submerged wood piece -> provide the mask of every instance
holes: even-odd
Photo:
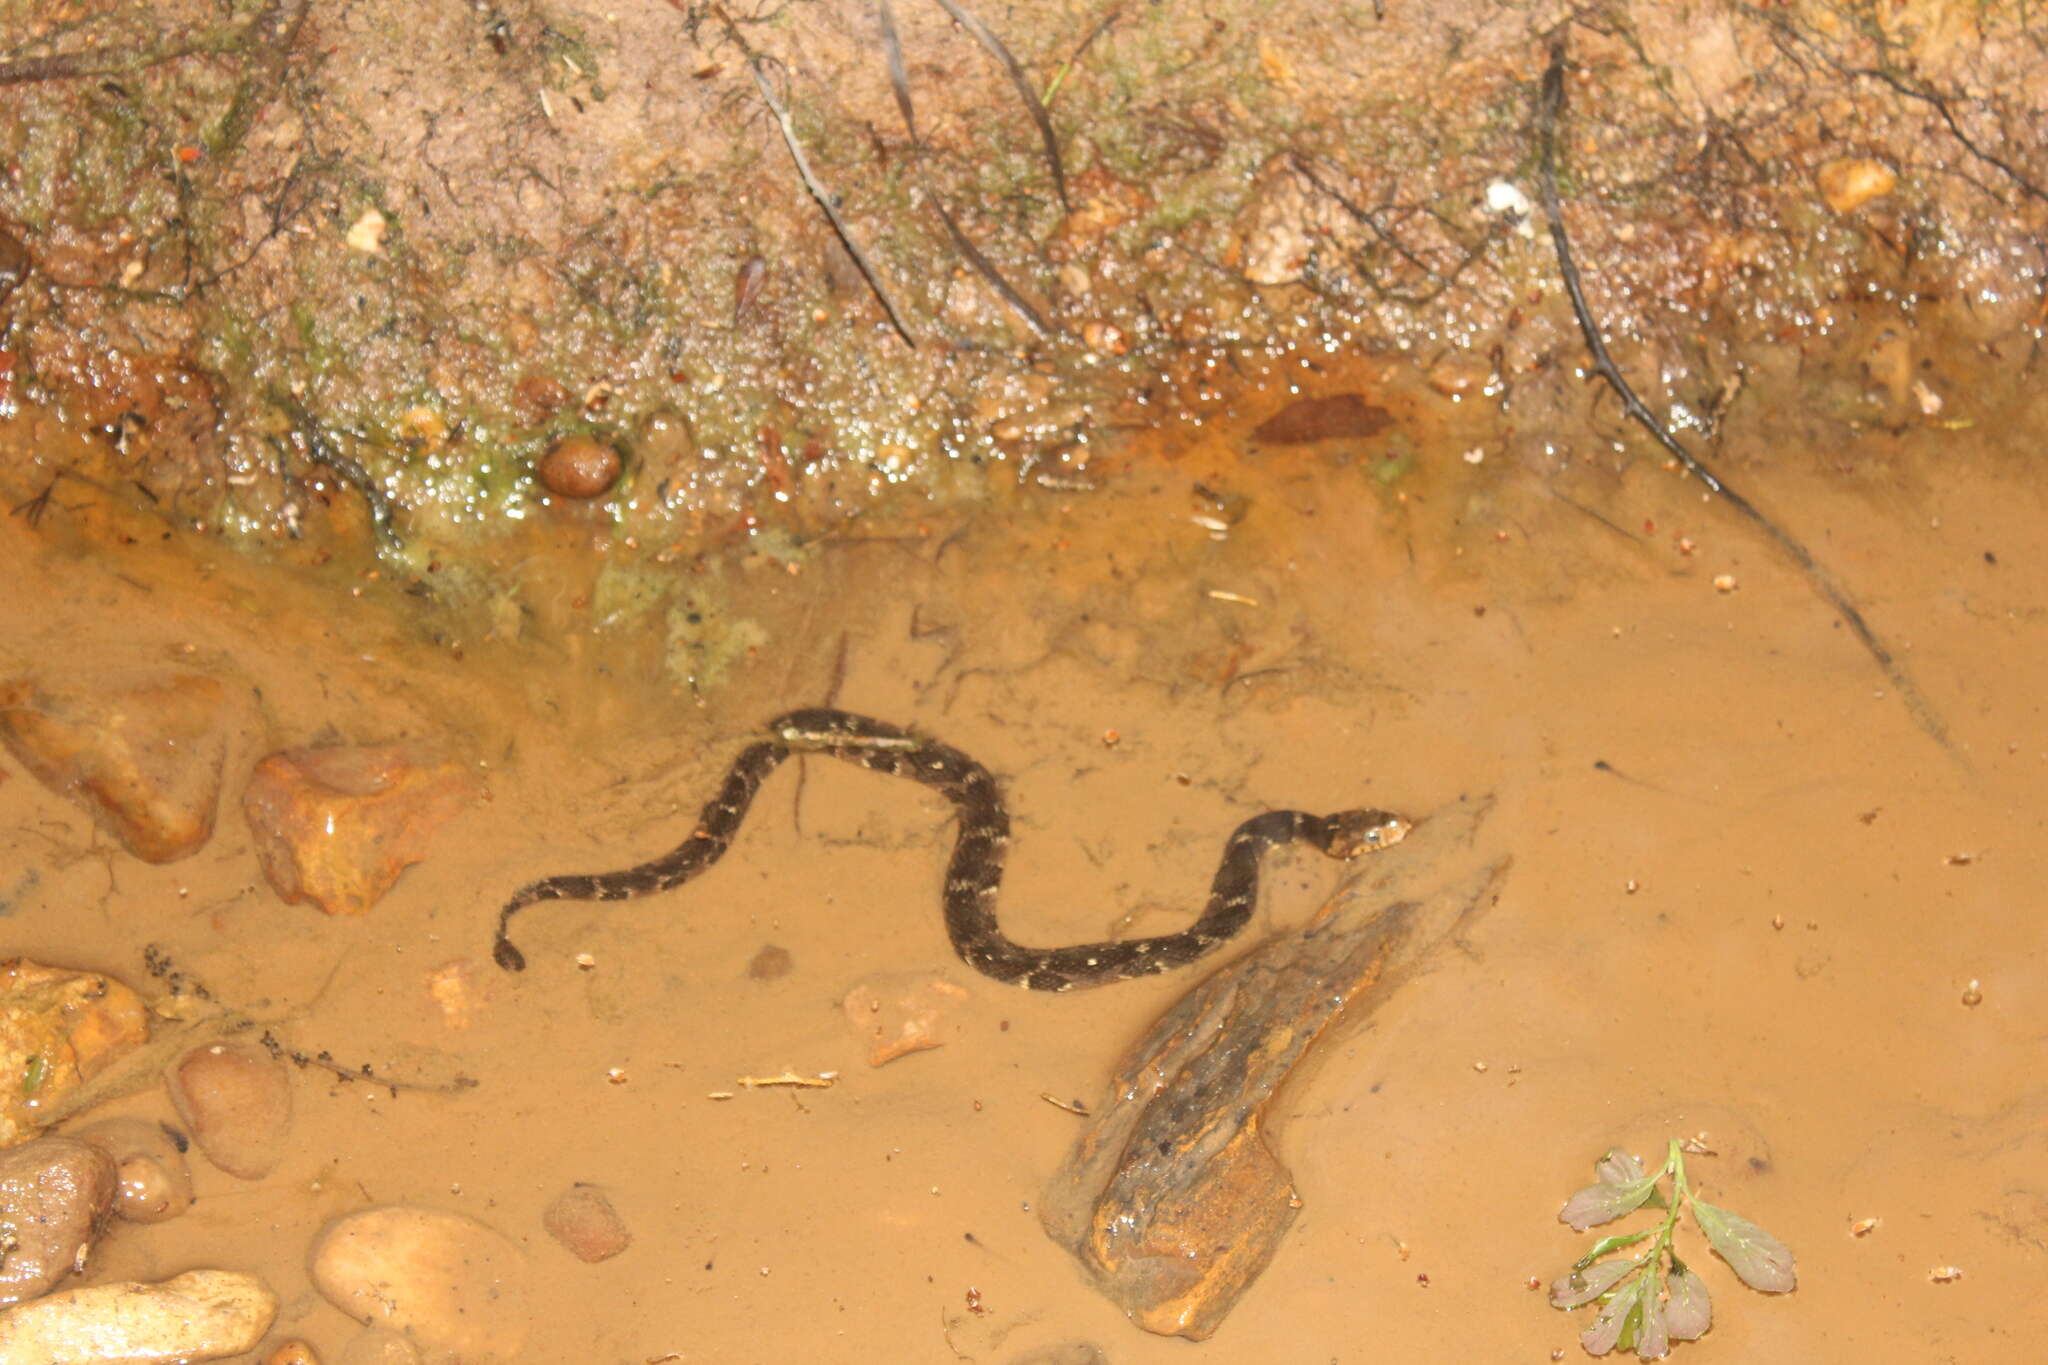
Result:
[[[1260,424],[1251,434],[1253,443],[1279,445],[1300,445],[1341,438],[1360,439],[1375,435],[1393,424],[1392,414],[1386,408],[1368,402],[1357,393],[1342,393],[1328,396],[1297,399]]]
[[[1342,891],[1304,928],[1279,935],[1196,986],[1166,1012],[1127,1056],[1112,1080],[1109,1097],[1040,1201],[1040,1220],[1050,1236],[1077,1257],[1106,1295],[1149,1332],[1209,1337],[1270,1260],[1303,1202],[1263,1135],[1266,1107],[1311,1047],[1341,1016],[1362,1017],[1434,947],[1491,904],[1509,862],[1483,860],[1472,848],[1485,803],[1466,802],[1421,824],[1403,847]]]

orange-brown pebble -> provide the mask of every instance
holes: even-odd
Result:
[[[615,448],[588,436],[577,435],[565,438],[554,445],[536,467],[540,481],[552,494],[571,498],[590,498],[606,493],[616,481],[622,468],[621,456]]]
[[[543,1225],[548,1234],[579,1259],[589,1263],[596,1263],[618,1255],[630,1244],[631,1235],[605,1193],[596,1186],[579,1182],[560,1194],[543,1213]]]
[[[308,1343],[295,1339],[282,1342],[265,1356],[263,1365],[321,1365],[320,1358]]]

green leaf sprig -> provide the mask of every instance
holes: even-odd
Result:
[[[1712,1324],[1711,1300],[1704,1281],[1678,1256],[1673,1245],[1681,1210],[1688,1207],[1707,1242],[1745,1284],[1767,1293],[1788,1293],[1797,1285],[1793,1255],[1781,1242],[1748,1219],[1697,1198],[1688,1183],[1681,1143],[1671,1140],[1665,1164],[1655,1172],[1646,1172],[1639,1158],[1615,1149],[1595,1163],[1596,1183],[1574,1193],[1560,1211],[1559,1219],[1581,1232],[1647,1206],[1665,1210],[1656,1227],[1602,1237],[1549,1289],[1552,1306],[1567,1310],[1597,1302],[1601,1305],[1593,1324],[1581,1333],[1582,1347],[1594,1357],[1632,1348],[1642,1360],[1663,1358],[1674,1341],[1699,1339]],[[1613,1254],[1646,1243],[1634,1256]],[[1671,1182],[1668,1198],[1658,1187],[1668,1177]]]

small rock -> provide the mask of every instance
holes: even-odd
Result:
[[[159,1283],[113,1282],[69,1290],[0,1312],[0,1365],[184,1365],[239,1355],[254,1349],[275,1318],[279,1300],[262,1279],[239,1272],[203,1269],[186,1272]]]
[[[278,1344],[263,1357],[263,1365],[321,1365],[320,1357],[310,1344],[301,1340],[293,1339]]]
[[[1292,284],[1301,280],[1318,250],[1342,252],[1358,229],[1347,218],[1341,205],[1319,187],[1285,155],[1276,157],[1256,176],[1238,220],[1235,263],[1242,276],[1254,284],[1272,286]]]
[[[452,1030],[465,1030],[473,1020],[479,996],[479,968],[474,961],[467,959],[454,959],[433,969],[427,977],[426,988],[429,996],[440,1011],[444,1025]]]
[[[380,1326],[370,1326],[355,1336],[344,1349],[338,1365],[421,1365],[422,1357],[418,1347],[405,1334]]]
[[[596,1186],[579,1182],[556,1197],[543,1214],[543,1227],[555,1240],[579,1259],[589,1263],[601,1262],[619,1254],[630,1244],[631,1235],[605,1193]]]
[[[211,1044],[188,1051],[167,1070],[166,1079],[174,1106],[202,1152],[218,1169],[242,1179],[253,1180],[268,1176],[282,1155],[292,1116],[290,1071],[257,1042],[237,1041]]]
[[[777,945],[769,944],[762,947],[749,962],[746,974],[755,981],[766,981],[779,979],[787,975],[793,969],[793,956],[788,950]]]
[[[1841,158],[1824,163],[1816,173],[1816,184],[1830,211],[1843,216],[1871,200],[1888,195],[1897,185],[1897,173],[1882,162],[1866,158]]]
[[[81,1267],[112,1206],[117,1180],[114,1162],[98,1148],[71,1137],[42,1136],[0,1153],[0,1265],[0,1305],[20,1303],[46,1294],[66,1275]]]
[[[293,749],[273,754],[256,765],[242,802],[266,878],[287,904],[310,900],[328,915],[365,913],[390,888],[407,866],[422,860],[433,834],[482,795],[481,784],[457,763],[441,761],[413,745],[394,744]]]
[[[17,1083],[0,1086],[0,1148],[22,1140],[44,1127],[44,1115],[64,1097],[148,1037],[148,1013],[141,999],[121,982],[99,974],[47,966],[20,958],[0,961],[0,1076],[19,1078]]]
[[[196,853],[212,833],[227,744],[228,694],[221,682],[203,675],[179,673],[112,690],[57,689],[26,678],[0,684],[0,740],[46,787],[79,801],[136,857],[158,864]]]
[[[410,408],[401,413],[396,422],[402,439],[416,447],[427,450],[438,450],[447,443],[450,433],[446,419],[435,409],[421,405]]]
[[[1082,331],[1084,344],[1095,354],[1105,356],[1120,356],[1128,352],[1129,346],[1122,330],[1113,324],[1099,320],[1092,320],[1084,324]]]
[[[136,1118],[111,1118],[86,1126],[71,1135],[100,1149],[116,1164],[117,1180],[113,1209],[121,1218],[138,1223],[158,1223],[178,1216],[188,1208],[194,1198],[189,1166],[179,1145],[163,1125]]]
[[[348,1214],[328,1225],[317,1238],[310,1255],[313,1284],[330,1302],[361,1321],[403,1331],[429,1352],[445,1351],[461,1357],[467,1365],[516,1361],[525,1337],[524,1311],[530,1300],[524,1259],[517,1247],[486,1225],[461,1215],[410,1206],[380,1206]]]
[[[388,220],[374,206],[364,210],[352,224],[346,234],[346,243],[351,249],[364,254],[380,256],[384,254],[384,238],[388,229]]]
[[[537,472],[540,481],[550,492],[559,496],[580,499],[595,497],[608,491],[616,481],[622,469],[622,460],[617,448],[588,436],[578,435],[559,440],[538,463]]]
[[[945,1040],[939,1035],[944,1018],[970,995],[965,989],[942,977],[915,973],[884,973],[869,977],[854,987],[842,1001],[842,1009],[851,1025],[869,1044],[869,1065],[878,1067],[908,1053],[940,1047]]]

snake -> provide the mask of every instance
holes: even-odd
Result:
[[[976,971],[1001,982],[1053,993],[1138,978],[1187,966],[1226,943],[1247,926],[1256,905],[1261,857],[1271,848],[1303,842],[1331,858],[1346,860],[1399,843],[1413,827],[1407,819],[1380,809],[1354,809],[1321,816],[1295,810],[1269,810],[1242,821],[1226,840],[1206,906],[1192,925],[1180,932],[1051,948],[1029,947],[1007,937],[997,920],[996,903],[1011,835],[1009,814],[996,778],[971,756],[920,733],[852,712],[816,707],[788,711],[767,723],[764,736],[741,750],[689,835],[667,854],[625,869],[600,874],[548,876],[516,890],[500,913],[492,957],[502,969],[523,972],[526,958],[507,933],[512,917],[528,906],[548,900],[617,901],[669,891],[699,876],[726,854],[767,777],[792,755],[828,755],[873,771],[909,779],[942,795],[954,806],[958,827],[941,898],[945,926],[956,954]]]

